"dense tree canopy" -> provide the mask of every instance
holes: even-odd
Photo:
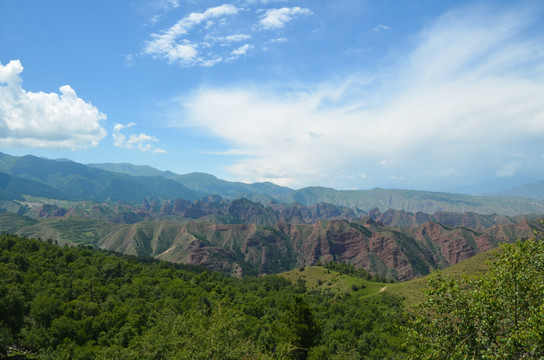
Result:
[[[202,268],[178,265],[152,259],[129,257],[85,247],[59,247],[52,243],[0,234],[0,355],[16,351],[31,359],[303,359],[394,358],[403,354],[402,345],[406,334],[396,325],[404,322],[402,305],[399,298],[384,294],[364,298],[347,293],[328,293],[293,285],[281,276],[247,277],[240,281]]]
[[[411,341],[410,357],[414,359],[539,359],[544,358],[544,242],[536,239],[501,245],[501,251],[488,272],[480,276],[458,280],[442,277],[439,273],[429,280],[427,290],[428,298],[417,310],[410,335]]]

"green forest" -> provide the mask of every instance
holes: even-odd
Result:
[[[405,321],[401,298],[384,294],[364,298],[350,294],[306,289],[304,283],[293,284],[282,277],[275,275],[234,279],[202,268],[173,264],[148,258],[130,257],[86,247],[59,247],[51,241],[46,242],[2,234],[0,243],[0,351],[29,359],[357,359],[403,358],[406,332],[400,327]]]
[[[347,291],[333,291],[329,288],[309,286],[299,275],[298,282],[276,275],[235,279],[201,267],[175,264],[150,258],[138,258],[95,249],[88,246],[59,246],[52,241],[43,241],[10,235],[0,235],[0,355],[5,359],[373,359],[544,359],[544,243],[538,238],[502,245],[486,273],[455,277],[436,272],[428,276],[423,303],[405,308],[403,298],[385,291],[362,295],[365,287],[388,285],[375,283],[367,273],[347,265],[324,264],[323,272],[348,275],[360,282]],[[293,271],[302,274],[307,270],[301,268]]]

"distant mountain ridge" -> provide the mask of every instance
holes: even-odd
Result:
[[[171,198],[180,197],[191,200],[200,198],[204,195],[188,188],[176,181],[159,176],[154,177],[138,176],[132,176],[94,168],[71,161],[61,160],[52,160],[40,158],[30,155],[19,157],[14,157],[4,154],[0,154],[0,168],[4,174],[9,175],[19,183],[17,194],[10,195],[14,191],[6,192],[6,188],[0,189],[0,197],[18,199],[24,194],[52,198],[57,198],[76,200],[90,200],[99,202],[106,201],[131,201],[140,202],[144,197]],[[53,194],[50,189],[54,189]]]
[[[438,211],[453,212],[473,212],[487,214],[497,214],[511,216],[532,213],[544,213],[544,202],[525,199],[514,199],[504,196],[479,196],[411,190],[382,189],[378,188],[371,190],[338,190],[322,187],[308,187],[296,190],[278,186],[271,183],[261,183],[249,184],[230,182],[219,179],[212,175],[201,173],[195,173],[180,175],[167,171],[162,171],[145,166],[139,166],[128,164],[90,164],[94,167],[138,175],[149,174],[163,176],[173,179],[194,190],[217,194],[227,198],[238,197],[245,197],[251,200],[267,203],[273,199],[287,203],[297,202],[305,206],[320,203],[328,203],[353,208],[357,208],[367,211],[374,208],[404,210],[414,212],[420,212],[433,213]]]
[[[544,213],[544,200],[499,196],[481,196],[408,190],[379,189],[367,190],[338,190],[321,187],[311,187],[295,190],[268,183],[247,184],[222,180],[208,174],[194,173],[183,175],[158,170],[148,166],[139,166],[128,164],[99,164],[85,165],[65,160],[50,160],[28,155],[20,158],[0,153],[0,171],[8,175],[47,185],[56,191],[60,197],[74,200],[109,201],[127,201],[138,203],[145,199],[170,199],[181,198],[190,201],[203,198],[206,194],[216,194],[229,199],[244,198],[266,204],[277,202],[290,204],[296,202],[304,206],[320,203],[327,203],[369,212],[372,208],[404,210],[412,212],[470,212],[511,216],[534,213],[539,214]],[[41,193],[36,194],[37,184],[21,182],[17,189],[0,188],[0,198],[20,199],[24,195],[32,195],[46,197],[53,196],[49,188],[41,188]],[[28,192],[22,185],[28,185]]]
[[[109,163],[103,164],[89,164],[87,165],[95,168],[137,176],[160,176],[177,181],[187,187],[195,191],[206,194],[216,194],[226,198],[236,198],[245,197],[251,199],[255,195],[266,195],[268,201],[291,193],[293,190],[289,188],[279,186],[269,182],[256,183],[250,184],[239,182],[232,182],[220,179],[210,174],[197,172],[181,175],[168,171],[161,171],[148,166],[142,166],[123,163],[121,164]]]
[[[534,182],[525,184],[509,189],[496,193],[496,195],[501,196],[512,196],[537,199],[544,200],[544,181]]]

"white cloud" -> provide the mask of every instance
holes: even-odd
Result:
[[[369,179],[385,178],[415,180],[414,172],[435,180],[487,171],[490,176],[509,176],[520,169],[520,163],[509,163],[499,170],[490,167],[491,160],[519,151],[540,157],[544,130],[544,78],[533,70],[543,65],[544,56],[537,51],[543,39],[520,37],[527,25],[528,17],[509,11],[492,15],[490,10],[469,8],[447,14],[422,33],[417,46],[391,69],[375,77],[372,83],[352,81],[337,83],[310,84],[287,91],[264,85],[246,85],[220,89],[204,88],[182,101],[187,121],[180,125],[199,127],[232,146],[231,150],[246,155],[227,167],[229,171],[245,181],[269,181],[292,186],[332,183],[335,174],[347,171],[364,172]],[[359,96],[369,87],[382,89],[372,98]],[[539,150],[526,148],[536,143]],[[418,175],[417,181],[425,181]]]
[[[280,38],[275,38],[270,40],[269,43],[273,44],[277,43],[278,44],[283,43],[288,41],[288,39],[284,37],[278,37]]]
[[[269,9],[265,11],[260,21],[260,25],[265,29],[275,29],[284,27],[287,23],[293,20],[296,16],[301,15],[308,15],[313,13],[307,8],[294,7],[290,8],[285,7],[278,9]]]
[[[155,6],[160,9],[163,10],[168,11],[172,9],[178,8],[180,5],[181,0],[158,0]]]
[[[118,123],[114,125],[114,129],[113,127],[114,132],[118,132],[125,128],[129,128],[135,126],[136,124],[132,122],[126,125]]]
[[[150,22],[153,25],[158,22],[169,12],[174,9],[178,8],[180,5],[180,0],[158,0],[158,1],[148,4],[150,7],[161,12],[160,14],[157,14],[151,17]]]
[[[22,80],[20,76],[24,68],[19,60],[12,60],[6,65],[0,64],[0,146],[9,147],[33,147],[78,149],[96,145],[107,134],[101,123],[107,116],[100,112],[97,108],[77,97],[76,92],[68,85],[60,86],[60,97],[57,93],[32,92],[24,90],[21,86]]]
[[[206,39],[221,42],[229,43],[234,42],[238,42],[246,40],[249,40],[252,36],[248,34],[233,34],[235,35],[219,36],[214,36],[208,35],[205,37]]]
[[[237,14],[239,9],[232,5],[225,4],[217,7],[210,8],[202,13],[192,13],[181,19],[173,26],[159,34],[155,33],[151,35],[152,40],[148,41],[144,49],[144,53],[152,56],[165,59],[170,63],[178,63],[185,66],[192,66],[196,65],[211,66],[210,64],[221,61],[218,56],[211,58],[199,56],[199,47],[202,45],[181,37],[188,34],[188,31],[195,26],[200,24],[208,20]]]
[[[385,25],[381,24],[378,25],[372,29],[375,32],[379,32],[389,30],[389,27]]]
[[[162,59],[171,64],[176,64],[186,67],[199,66],[210,67],[222,62],[230,62],[246,54],[249,49],[253,49],[259,44],[259,51],[268,51],[268,45],[288,41],[285,37],[270,38],[276,34],[265,30],[270,30],[282,28],[288,23],[303,15],[313,14],[309,9],[297,7],[265,10],[261,9],[254,10],[250,8],[260,4],[268,5],[269,1],[247,1],[237,3],[239,7],[228,4],[210,8],[202,12],[193,12],[183,17],[172,26],[161,31],[150,34],[150,39],[145,43],[142,53],[158,59]],[[239,47],[240,41],[248,44]],[[247,43],[253,38],[252,43]]]
[[[246,54],[248,50],[252,48],[252,45],[248,44],[246,44],[232,51],[231,54],[232,56],[237,57],[241,56]]]
[[[154,146],[153,143],[159,142],[157,138],[143,133],[137,134],[131,134],[127,137],[126,135],[121,133],[122,130],[128,128],[132,127],[136,125],[135,123],[130,123],[125,125],[117,123],[114,126],[112,135],[114,140],[114,146],[130,150],[134,149],[138,149],[143,152],[162,153],[166,153],[165,150]]]

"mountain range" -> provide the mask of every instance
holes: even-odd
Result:
[[[473,196],[469,195],[408,190],[385,189],[359,190],[339,190],[321,187],[309,187],[295,190],[269,183],[259,183],[249,184],[221,180],[210,174],[196,173],[181,175],[148,167],[128,164],[81,164],[67,160],[53,160],[36,157],[31,155],[16,157],[0,153],[0,180],[3,185],[0,189],[0,198],[7,200],[23,200],[25,195],[79,201],[86,200],[98,202],[111,201],[120,201],[140,203],[144,198],[162,200],[179,198],[190,201],[202,198],[209,194],[219,195],[228,199],[244,198],[265,204],[276,202],[290,204],[294,202],[307,206],[319,203],[327,203],[368,212],[375,207],[382,210],[393,209],[402,209],[407,211],[433,213],[438,211],[461,212],[474,212],[482,214],[495,214],[512,216],[533,213],[544,213],[544,200],[540,197],[544,192],[544,182],[525,185],[526,191],[512,189],[504,192],[502,196]],[[519,195],[532,196],[527,198]]]
[[[444,268],[494,247],[499,243],[532,236],[535,231],[544,231],[544,225],[534,217],[512,217],[489,215],[449,213],[426,214],[392,210],[380,213],[376,210],[361,218],[350,218],[354,213],[340,213],[337,219],[295,223],[278,221],[271,225],[270,219],[262,214],[272,214],[274,209],[246,200],[234,200],[224,207],[212,200],[203,208],[214,209],[214,216],[205,215],[197,220],[164,214],[159,208],[156,218],[135,222],[123,222],[124,217],[113,217],[116,222],[100,216],[131,213],[129,207],[118,205],[108,209],[106,205],[92,205],[84,212],[80,203],[74,210],[46,204],[31,209],[24,215],[6,211],[0,215],[0,230],[23,236],[54,240],[62,244],[93,246],[130,255],[156,258],[178,263],[200,265],[235,276],[275,273],[322,262],[335,262],[348,263],[364,269],[371,273],[399,280],[405,280],[427,274],[433,269]],[[260,215],[256,215],[255,208],[261,209]],[[133,208],[135,215],[140,211]]]
[[[544,183],[527,184],[519,188],[504,191],[501,196],[484,196],[405,190],[376,189],[368,190],[338,190],[321,187],[309,187],[296,190],[267,183],[249,184],[225,181],[204,173],[179,174],[131,164],[81,164],[68,160],[50,160],[29,155],[18,157],[0,153],[0,231],[30,237],[53,240],[61,244],[93,246],[130,255],[156,258],[178,263],[200,265],[235,276],[275,273],[324,262],[348,263],[374,274],[398,280],[406,280],[428,274],[432,269],[444,268],[494,247],[501,243],[532,236],[535,231],[543,232],[544,200],[539,198],[539,190]],[[532,198],[519,196],[530,193]]]

